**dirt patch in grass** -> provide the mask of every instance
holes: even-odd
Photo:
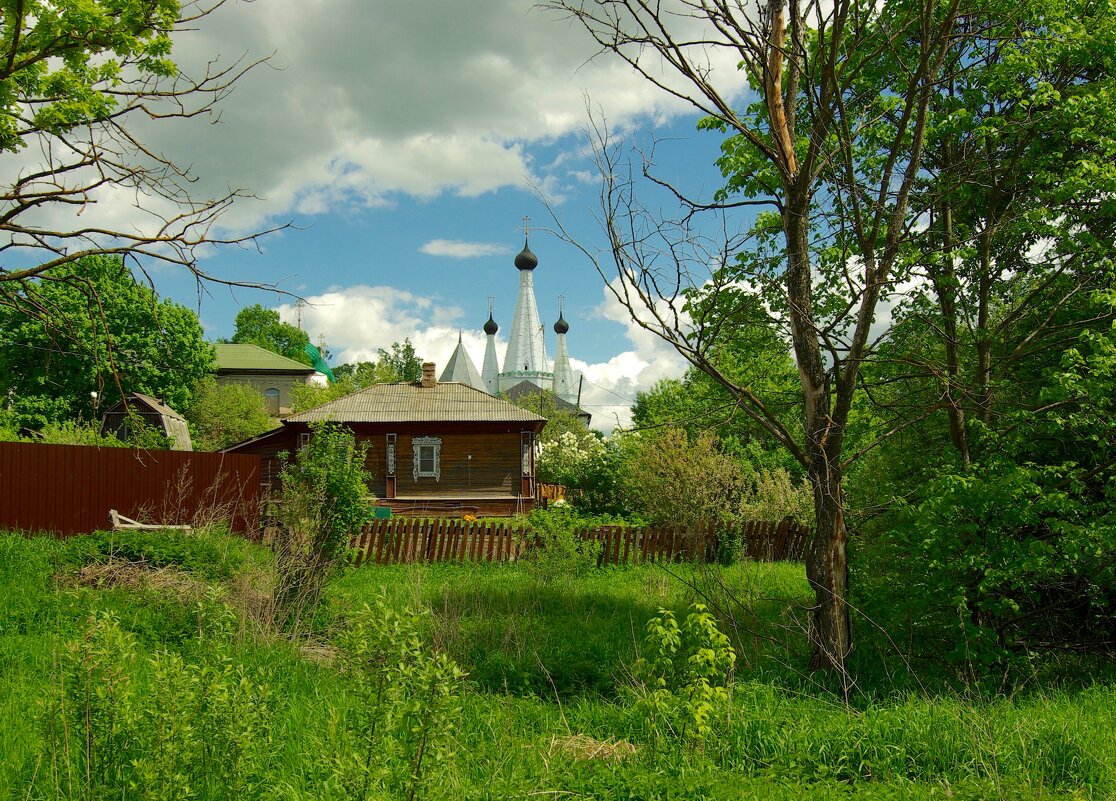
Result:
[[[175,566],[156,567],[145,561],[138,561],[110,558],[106,561],[85,565],[74,572],[56,576],[56,580],[61,586],[90,587],[101,589],[126,589],[138,591],[152,590],[173,595],[184,600],[198,600],[203,597],[207,587],[206,583]]]
[[[608,760],[613,761],[622,760],[634,755],[637,749],[635,745],[624,740],[598,740],[587,735],[579,734],[552,738],[548,750],[549,755],[560,754],[580,760]]]

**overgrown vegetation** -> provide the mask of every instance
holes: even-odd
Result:
[[[367,444],[358,446],[351,433],[336,423],[323,422],[312,425],[308,443],[286,463],[281,476],[281,491],[275,504],[274,517],[277,523],[271,545],[276,555],[277,575],[275,602],[276,623],[285,631],[296,634],[311,621],[317,610],[326,581],[337,568],[348,550],[351,537],[369,517],[368,474],[364,467]]]
[[[354,798],[443,799],[521,798],[536,794],[652,799],[831,798],[1102,799],[1116,792],[1116,698],[1107,673],[1064,661],[1055,665],[1061,678],[1003,697],[926,666],[915,676],[893,650],[883,663],[864,657],[851,695],[798,672],[806,642],[796,627],[809,591],[801,565],[748,563],[723,568],[686,565],[591,569],[558,584],[518,564],[401,566],[332,572],[324,591],[330,603],[298,645],[247,622],[257,612],[259,574],[275,579],[274,557],[265,548],[213,533],[142,532],[110,547],[113,535],[56,540],[0,536],[0,796],[23,798]],[[107,550],[152,575],[178,572],[178,582],[114,583],[87,570],[105,562]]]

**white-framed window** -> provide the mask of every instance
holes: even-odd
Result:
[[[440,450],[442,442],[439,437],[417,437],[412,439],[413,455],[413,476],[415,480],[425,477],[430,477],[440,481]]]
[[[310,441],[311,433],[300,433],[298,437],[298,450],[301,451],[308,447]]]

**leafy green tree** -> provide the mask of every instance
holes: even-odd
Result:
[[[334,376],[339,382],[348,379],[353,387],[357,389],[381,383],[392,383],[401,380],[393,367],[384,361],[376,362],[363,361],[359,362],[343,364],[334,369]]]
[[[213,370],[214,353],[194,312],[169,300],[161,300],[150,287],[137,281],[118,256],[93,256],[55,268],[49,276],[28,280],[0,311],[0,331],[4,340],[0,352],[0,389],[22,425],[38,428],[49,422],[90,419],[129,392],[141,392],[161,399],[177,411],[189,407],[195,385]]]
[[[850,419],[864,364],[873,348],[875,320],[884,289],[907,274],[902,252],[912,189],[920,175],[931,97],[941,89],[946,52],[970,30],[958,24],[970,9],[959,0],[943,4],[930,0],[854,1],[822,4],[797,0],[754,5],[681,0],[676,9],[626,0],[552,0],[544,5],[570,16],[602,49],[628,63],[637,73],[708,115],[701,127],[726,134],[719,163],[727,185],[712,201],[692,201],[678,189],[668,193],[682,206],[673,220],[647,207],[635,187],[649,164],[629,164],[608,127],[597,122],[594,149],[602,179],[601,199],[611,264],[606,270],[590,248],[583,248],[615,297],[645,329],[654,332],[726,390],[738,410],[794,457],[809,477],[815,496],[815,533],[807,558],[807,575],[815,594],[810,631],[813,667],[842,669],[851,644],[847,594],[847,540],[844,480]],[[758,322],[782,331],[794,354],[802,405],[789,415],[778,407],[785,402],[732,377],[717,362],[724,343]],[[707,68],[714,52],[739,65],[753,101],[740,110],[729,104],[720,72]],[[767,207],[753,222],[727,218],[735,209]],[[649,52],[661,58],[670,78],[652,74],[646,67]],[[717,216],[707,229],[699,220],[709,210]]]
[[[1116,137],[1113,133],[1116,23],[1110,4],[1041,0],[1014,8],[1008,32],[994,18],[950,51],[950,87],[932,100],[925,173],[912,200],[911,216],[927,222],[910,239],[907,257],[918,277],[894,313],[898,323],[863,377],[878,414],[873,433],[899,431],[851,475],[850,492],[865,512],[862,579],[871,587],[878,620],[902,609],[902,624],[918,626],[927,648],[997,670],[1037,645],[1096,646],[1095,615],[1111,608],[1112,579],[1086,555],[1116,553],[1103,498],[1115,438],[1105,436],[1106,370],[1104,343],[1112,324],[1113,239],[1116,234]],[[1085,365],[1097,380],[1083,380]]]
[[[0,269],[0,302],[11,302],[27,314],[45,311],[19,302],[26,280],[51,274],[64,264],[71,267],[58,275],[76,275],[87,257],[103,253],[149,257],[156,262],[181,264],[202,280],[210,279],[197,262],[197,248],[216,242],[214,223],[242,193],[236,189],[217,197],[196,196],[192,172],[143,141],[146,126],[170,119],[195,117],[208,114],[254,64],[240,59],[221,66],[215,57],[203,73],[188,76],[171,61],[172,39],[222,4],[181,4],[176,0],[6,0],[0,4],[0,154],[9,164],[0,188],[0,230],[7,259]],[[125,187],[141,211],[117,229],[104,228],[79,215],[114,187]],[[253,234],[230,241],[252,241]]]
[[[296,361],[312,366],[312,360],[306,351],[306,347],[309,343],[309,336],[296,326],[281,321],[278,311],[264,308],[260,303],[240,309],[235,319],[235,332],[230,341],[237,344],[253,344]]]
[[[395,383],[416,381],[420,379],[422,374],[422,359],[418,357],[409,339],[393,343],[390,350],[378,349],[378,361],[365,361],[343,364],[332,370],[338,382],[343,382],[348,389],[344,394],[379,383]],[[340,396],[332,393],[327,399]]]
[[[394,376],[393,382],[413,382],[422,378],[422,359],[416,356],[414,347],[408,337],[401,342],[396,342],[392,344],[390,352],[379,348],[377,367],[383,372],[380,374]],[[386,379],[385,383],[392,383]]]
[[[553,392],[542,390],[538,392],[524,395],[512,402],[517,406],[546,418],[547,422],[539,437],[540,444],[560,440],[565,433],[571,433],[579,443],[589,438],[599,438],[599,434],[588,429],[583,419],[578,416],[575,410],[559,405],[559,399]]]
[[[268,415],[261,393],[248,386],[239,384],[218,384],[212,377],[207,377],[195,388],[193,400],[184,413],[190,427],[192,441],[196,451],[215,451],[264,433],[276,427],[276,421]]]
[[[292,386],[290,394],[292,412],[297,413],[311,409],[333,400],[346,396],[362,388],[357,385],[352,377],[339,377],[332,383],[323,386],[315,384],[300,384]]]

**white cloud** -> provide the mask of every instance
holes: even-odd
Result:
[[[498,244],[489,243],[467,242],[457,240],[435,239],[422,245],[418,250],[429,255],[457,258],[467,258],[500,255],[510,252],[506,246]]]
[[[493,0],[466,4],[455,0],[319,0],[274,0],[268,3],[229,3],[175,39],[174,57],[186,74],[198,76],[215,57],[219,68],[273,54],[270,63],[249,72],[211,116],[190,120],[132,121],[133,132],[153,150],[191,167],[199,181],[190,188],[200,196],[221,196],[231,189],[246,189],[259,199],[239,203],[220,223],[233,230],[245,230],[294,213],[321,214],[350,205],[391,205],[400,195],[424,198],[446,193],[470,197],[505,188],[545,187],[560,201],[555,175],[571,179],[561,159],[540,166],[532,163],[528,148],[579,132],[586,122],[586,97],[615,125],[694,112],[687,104],[662,92],[615,58],[593,58],[595,47],[578,25],[536,8],[532,0]],[[104,193],[100,205],[109,218],[136,216],[131,199]],[[730,99],[743,87],[732,57],[716,57]]]
[[[647,390],[664,378],[681,377],[688,364],[671,345],[638,324],[608,288],[602,288],[603,301],[594,311],[595,315],[622,325],[629,348],[620,352],[603,362],[589,363],[576,358],[576,351],[571,357],[571,366],[585,376],[581,404],[593,414],[593,427],[606,432],[617,426],[628,426],[631,421],[631,406],[638,392]]]

